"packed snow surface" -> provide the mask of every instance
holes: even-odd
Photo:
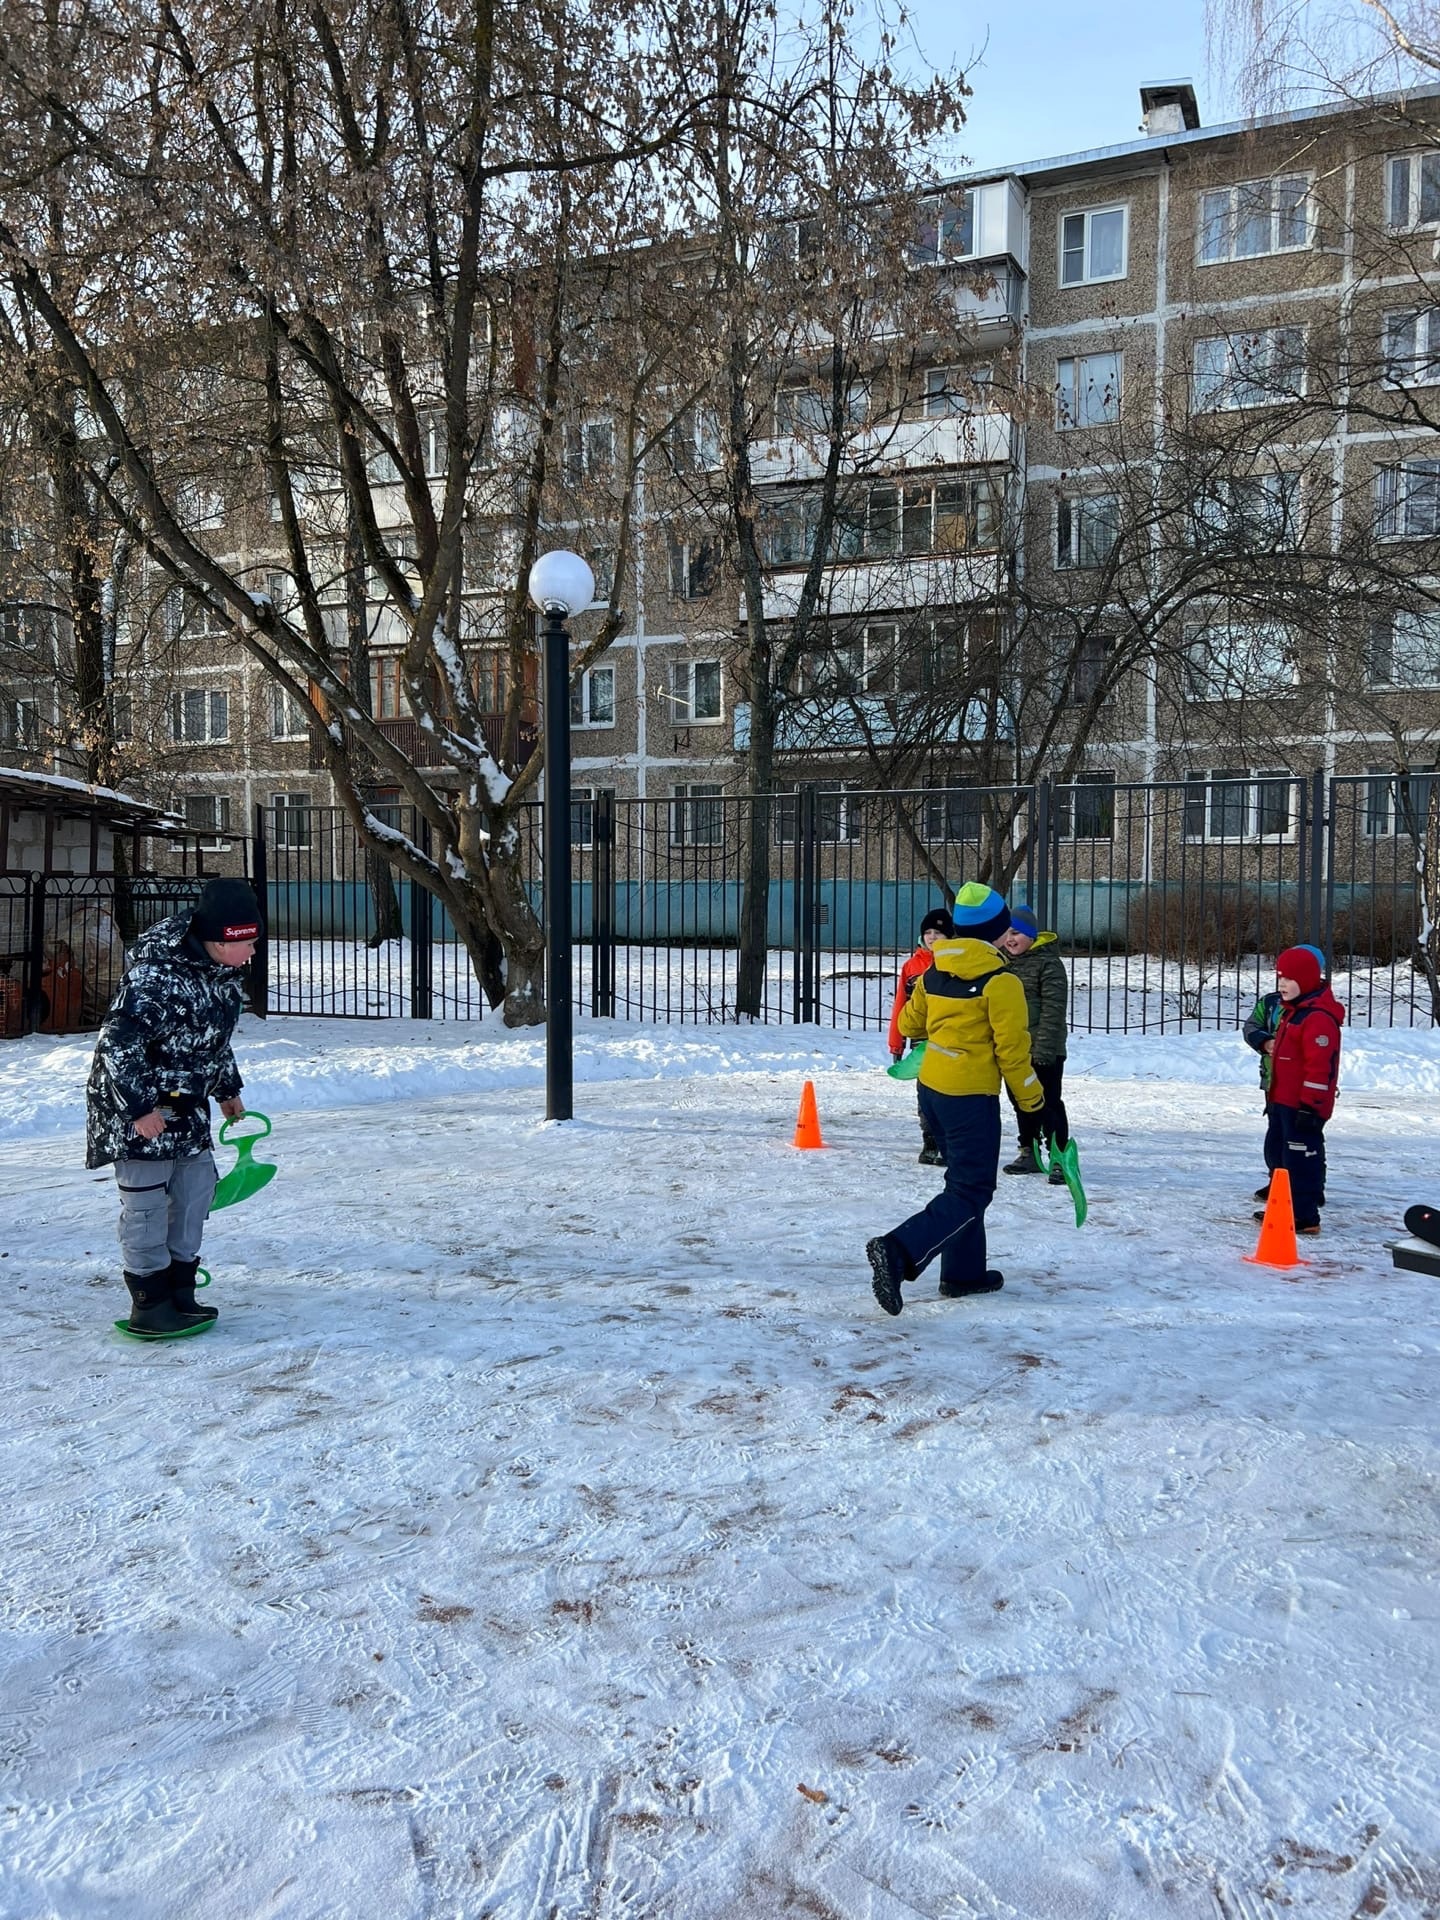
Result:
[[[247,1020],[236,1042],[250,1103],[273,1116],[277,1180],[207,1228],[216,1330],[153,1348],[121,1340],[113,1181],[80,1165],[86,1041],[37,1037],[0,1048],[0,1244],[11,1306],[0,1367],[7,1519],[0,1590],[0,1915],[5,1920],[836,1920],[1350,1920],[1440,1913],[1440,1666],[1435,1547],[1436,1280],[1393,1269],[1385,1245],[1413,1200],[1440,1202],[1440,1039],[1423,1033],[1348,1033],[1323,1235],[1289,1273],[1248,1265],[1262,1123],[1253,1061],[1236,1034],[1077,1039],[1067,1089],[1092,1205],[1079,1233],[1064,1190],[1004,1177],[989,1222],[1003,1293],[943,1303],[925,1276],[893,1322],[874,1308],[862,1243],[928,1199],[911,1091],[883,1074],[883,1039],[818,1030],[579,1025],[575,1123],[543,1122],[543,1038],[500,1029]],[[804,1078],[815,1081],[826,1150],[789,1147]]]

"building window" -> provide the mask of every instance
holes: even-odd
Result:
[[[1088,772],[1082,781],[1057,786],[1054,791],[1057,837],[1068,840],[1113,840],[1115,827],[1115,772],[1111,770]]]
[[[187,829],[198,836],[200,847],[210,851],[223,851],[231,822],[231,805],[229,796],[209,794],[186,794],[183,800],[184,817]]]
[[[115,692],[111,697],[111,721],[113,738],[118,743],[129,742],[133,737],[133,703],[131,694]]]
[[[1376,620],[1370,628],[1366,676],[1372,687],[1425,688],[1440,685],[1440,611],[1422,611],[1404,611]]]
[[[1067,497],[1062,495],[1057,501],[1056,564],[1059,569],[1092,569],[1104,566],[1119,538],[1120,502],[1116,496]]]
[[[713,408],[702,404],[685,409],[673,421],[668,434],[668,445],[672,470],[678,473],[711,471],[721,464],[721,443],[718,417]]]
[[[1388,221],[1393,230],[1409,230],[1440,225],[1440,153],[1429,151],[1391,157],[1389,164]]]
[[[574,728],[611,728],[615,721],[615,670],[612,665],[590,669],[572,678],[570,694],[570,722]]]
[[[227,692],[207,689],[189,689],[173,693],[171,699],[171,727],[173,740],[178,743],[224,742],[229,739],[229,701]]]
[[[1294,691],[1296,679],[1294,639],[1287,628],[1276,622],[1214,622],[1184,628],[1188,698],[1197,701],[1232,700]]]
[[[188,532],[211,530],[221,525],[224,518],[224,499],[216,489],[195,482],[180,484],[176,493],[176,518]]]
[[[49,664],[53,648],[55,621],[52,609],[33,601],[12,600],[0,603],[0,643],[10,654],[24,656],[38,665]]]
[[[391,719],[408,716],[410,709],[403,685],[400,655],[373,656],[370,663],[372,714],[377,719]]]
[[[616,448],[614,423],[609,417],[600,416],[568,427],[565,436],[563,463],[565,480],[570,487],[579,486],[584,479],[597,479],[612,473],[615,464]]]
[[[922,414],[926,419],[965,414],[981,410],[988,401],[993,371],[988,363],[967,366],[932,367],[925,370],[923,380]]]
[[[180,639],[219,639],[228,632],[224,619],[202,599],[188,595],[179,587],[170,587],[163,596],[160,607],[162,630],[167,641],[174,642]]]
[[[1193,408],[1198,412],[1273,404],[1303,396],[1305,389],[1305,327],[1289,326],[1197,340],[1194,346]]]
[[[1371,766],[1366,792],[1366,833],[1376,837],[1388,837],[1398,832],[1416,839],[1427,833],[1433,798],[1440,783],[1435,766],[1431,765],[1400,774],[1383,767]]]
[[[965,627],[942,621],[922,626],[920,641],[920,672],[921,690],[928,693],[952,694],[961,688],[967,677],[969,660],[968,636]]]
[[[977,246],[976,195],[973,189],[950,198],[934,198],[921,201],[910,255],[912,263],[918,265],[935,264],[974,257]]]
[[[776,394],[774,410],[775,432],[777,436],[825,434],[829,427],[829,413],[826,400],[817,389],[807,382],[786,384]]]
[[[0,746],[13,751],[32,751],[38,747],[40,738],[40,710],[38,700],[28,697],[9,697],[0,702]]]
[[[308,791],[272,793],[273,843],[278,849],[305,850],[311,848],[311,795]]]
[[[613,790],[589,786],[571,787],[570,842],[574,848],[591,848],[595,843],[596,804],[602,794],[608,793],[613,801]]]
[[[687,783],[674,786],[670,812],[670,843],[676,846],[718,846],[724,844],[721,785],[712,783]]]
[[[1126,274],[1128,208],[1120,206],[1067,214],[1062,218],[1060,285],[1069,286],[1123,279]]]
[[[860,839],[862,828],[863,800],[839,782],[819,784],[815,797],[815,827],[817,840],[826,843],[839,843]],[[774,801],[774,836],[777,844],[794,844],[798,835],[799,797],[795,789],[776,793]]]
[[[1247,769],[1190,770],[1186,776],[1183,806],[1183,834],[1190,841],[1282,839],[1291,835],[1293,777],[1283,769],[1252,774]]]
[[[1067,429],[1114,424],[1120,419],[1121,383],[1123,371],[1123,353],[1114,351],[1059,360],[1057,371],[1057,428]]]
[[[308,738],[309,718],[305,708],[282,686],[275,684],[271,688],[271,712],[272,738],[276,740],[294,740]]]
[[[719,661],[672,661],[670,688],[672,724],[678,726],[722,720],[722,671]]]
[[[1213,264],[1308,248],[1314,239],[1309,175],[1293,174],[1270,179],[1250,181],[1200,194],[1199,263]]]
[[[672,539],[669,544],[670,591],[673,598],[688,601],[707,597],[713,593],[718,582],[719,566],[719,542],[707,539],[681,541]]]
[[[1069,660],[1065,664],[1069,670],[1061,695],[1061,703],[1069,707],[1087,707],[1104,684],[1111,645],[1111,641],[1102,634],[1084,634],[1078,641]]]
[[[897,622],[883,622],[862,627],[838,629],[826,645],[808,650],[801,665],[800,692],[831,697],[853,697],[891,693],[895,688],[901,633]]]
[[[1383,319],[1383,344],[1386,380],[1398,386],[1440,384],[1440,308],[1430,307],[1386,313]]]
[[[1201,484],[1191,501],[1192,543],[1201,550],[1278,551],[1291,549],[1298,543],[1301,481],[1300,474],[1274,471],[1260,474],[1216,477]]]
[[[978,789],[960,786],[926,796],[923,823],[924,836],[927,842],[941,844],[959,844],[979,842],[982,829],[982,800]]]
[[[1440,460],[1417,460],[1378,469],[1376,479],[1376,532],[1381,538],[1431,537],[1440,532]]]

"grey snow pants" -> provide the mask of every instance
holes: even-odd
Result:
[[[218,1179],[213,1154],[207,1150],[175,1159],[123,1159],[114,1165],[121,1201],[118,1231],[125,1272],[145,1277],[164,1271],[173,1259],[188,1261],[198,1259],[205,1222]]]

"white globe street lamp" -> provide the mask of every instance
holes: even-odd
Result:
[[[547,1032],[546,1061],[547,1119],[566,1120],[573,1118],[572,928],[570,819],[569,637],[565,618],[591,605],[595,590],[593,571],[582,557],[568,550],[557,550],[536,558],[527,581],[531,599],[543,614],[544,792],[543,830]]]
[[[528,586],[531,599],[543,613],[557,609],[563,618],[590,606],[595,594],[595,582],[592,569],[580,555],[568,550],[557,550],[539,556],[530,569]]]

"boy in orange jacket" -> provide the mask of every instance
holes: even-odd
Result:
[[[897,1062],[904,1056],[906,1041],[900,1029],[900,1016],[916,985],[931,963],[933,949],[937,940],[953,938],[953,924],[949,911],[941,907],[926,913],[920,922],[919,945],[901,969],[889,1024],[888,1039],[892,1060]],[[922,1108],[920,1115],[922,1149],[918,1157],[920,1164],[938,1166],[944,1164],[943,1156],[925,1121]],[[917,1082],[917,1103],[920,1089]]]

